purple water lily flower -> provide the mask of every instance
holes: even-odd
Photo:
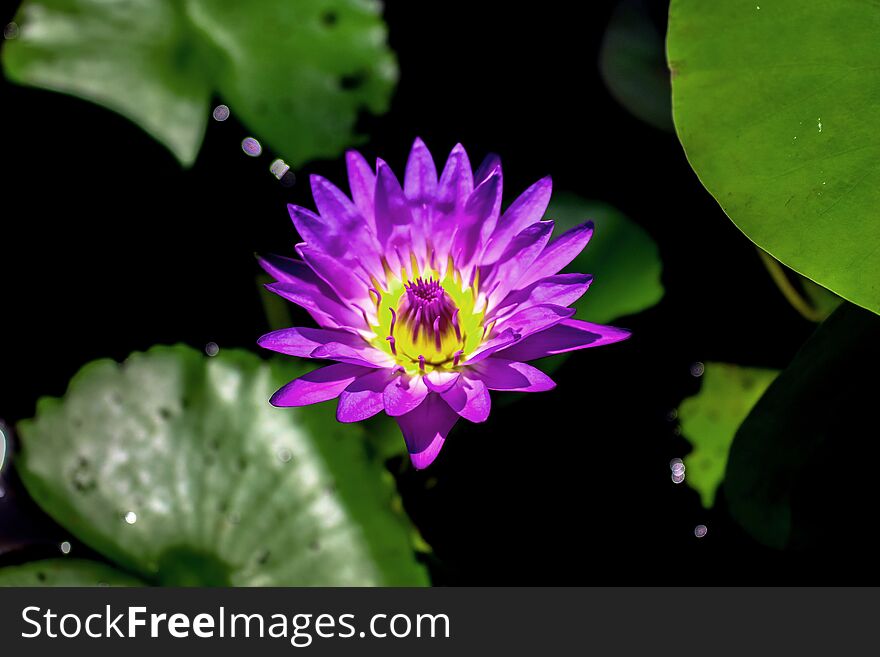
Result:
[[[499,159],[491,154],[474,173],[462,145],[454,147],[439,177],[427,147],[417,138],[407,162],[403,187],[385,162],[379,159],[375,171],[357,151],[346,154],[352,199],[321,176],[312,176],[311,185],[318,213],[293,205],[288,206],[294,225],[305,242],[296,246],[300,259],[269,256],[260,265],[277,280],[267,288],[307,310],[321,328],[301,327],[273,331],[258,340],[261,346],[284,354],[336,361],[288,383],[270,398],[273,406],[301,406],[338,398],[337,417],[340,422],[356,422],[384,411],[399,422],[414,467],[423,469],[433,462],[458,418],[483,423],[490,413],[490,390],[536,392],[553,389],[555,382],[525,361],[626,339],[629,331],[573,319],[572,304],[587,291],[593,277],[585,274],[557,274],[586,247],[594,228],[590,221],[550,240],[554,222],[542,220],[552,192],[549,176],[532,185],[501,213],[502,173]]]

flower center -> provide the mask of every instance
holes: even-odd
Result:
[[[378,325],[372,326],[375,337],[371,343],[388,353],[409,373],[427,373],[436,369],[448,370],[459,366],[466,358],[466,354],[478,346],[483,337],[482,312],[474,312],[475,294],[473,288],[463,286],[456,272],[449,272],[441,281],[439,272],[431,272],[423,276],[419,276],[406,282],[396,278],[388,291],[370,290],[377,301]]]

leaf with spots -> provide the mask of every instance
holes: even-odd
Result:
[[[357,139],[353,130],[359,111],[385,112],[397,77],[396,62],[386,43],[380,4],[364,0],[260,0],[245,3],[222,0],[130,0],[126,2],[91,0],[24,0],[16,18],[21,34],[4,45],[3,62],[7,76],[16,82],[67,93],[96,102],[129,118],[167,147],[183,165],[193,164],[203,139],[212,95],[219,95],[246,126],[295,165],[317,157],[333,157]]]
[[[0,568],[0,587],[95,587],[99,586],[128,587],[144,586],[143,582],[114,568],[98,562],[76,559],[48,559]]]
[[[20,423],[21,452],[15,462],[22,479],[34,499],[73,535],[121,567],[152,583],[167,585],[419,585],[427,583],[426,571],[417,561],[413,545],[415,530],[399,510],[393,481],[358,425],[339,424],[331,404],[292,409],[274,409],[266,401],[276,388],[307,370],[296,359],[266,362],[247,352],[223,350],[213,358],[186,347],[157,347],[131,356],[122,364],[104,360],[88,364],[73,378],[64,399],[40,399],[35,419]]]
[[[716,0],[671,0],[666,53],[672,73],[674,123],[688,159],[703,184],[737,226],[761,248],[792,269],[858,305],[880,314],[880,235],[876,215],[880,200],[880,136],[875,126],[880,102],[880,3],[861,0],[839,0],[835,2]]]
[[[683,435],[693,446],[693,451],[685,457],[686,483],[699,492],[703,506],[709,509],[714,504],[716,491],[724,476],[730,447],[737,429],[777,375],[777,370],[753,368],[723,363],[710,362],[705,364],[701,388],[698,394],[683,401],[678,411]]]

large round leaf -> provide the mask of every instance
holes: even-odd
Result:
[[[335,155],[354,140],[352,134],[359,109],[384,112],[396,79],[396,62],[385,44],[385,29],[377,3],[360,0],[256,0],[248,3],[218,0],[25,0],[16,18],[21,30],[18,38],[5,44],[3,58],[7,75],[18,82],[72,94],[106,106],[132,120],[169,148],[185,166],[194,162],[204,134],[212,94],[218,93],[257,136],[265,139],[292,164]]]
[[[152,582],[165,584],[320,585],[425,584],[427,578],[412,549],[414,530],[393,510],[394,485],[359,426],[338,424],[331,404],[284,410],[271,407],[266,400],[277,387],[305,371],[297,360],[267,363],[247,352],[223,350],[214,359],[180,345],[133,355],[122,365],[109,361],[95,361],[76,374],[64,399],[40,399],[36,419],[20,424],[22,450],[15,463],[29,492],[48,513],[79,539],[118,564]]]
[[[0,587],[36,587],[43,586],[50,587],[143,586],[142,582],[109,566],[92,561],[73,559],[51,559],[0,568]]]
[[[685,457],[686,481],[693,488],[699,492],[703,506],[709,508],[714,504],[716,491],[723,478],[731,443],[737,430],[752,408],[778,374],[777,370],[746,367],[723,363],[710,362],[705,364],[701,388],[698,394],[685,400],[680,404],[678,414],[683,435],[693,446],[693,451]]]
[[[585,295],[575,305],[578,318],[597,323],[609,322],[626,315],[635,314],[658,303],[664,292],[661,280],[662,267],[658,248],[646,231],[613,207],[603,203],[585,200],[573,194],[563,192],[555,194],[545,216],[554,221],[556,235],[588,220],[593,220],[595,224],[594,235],[585,250],[564,271],[593,274],[595,280]]]
[[[852,535],[872,516],[879,502],[876,481],[876,465],[880,457],[877,429],[878,372],[880,368],[880,317],[845,302],[820,326],[791,363],[769,387],[738,430],[731,447],[723,488],[730,513],[747,531],[764,544],[778,548],[825,542],[853,543]]]
[[[880,232],[876,210],[880,205],[880,66],[880,4],[858,0],[807,2],[801,0],[671,0],[667,48],[673,79],[673,109],[675,125],[689,160],[705,186],[746,236],[786,265],[860,306],[880,313]]]

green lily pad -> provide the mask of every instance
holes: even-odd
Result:
[[[880,203],[880,136],[874,126],[880,105],[880,4],[858,0],[819,3],[796,0],[719,0],[709,3],[699,0],[671,0],[667,48],[673,83],[673,111],[676,128],[689,160],[704,185],[738,227],[760,247],[791,268],[845,298],[876,313],[880,312],[880,233],[875,212]]]
[[[0,568],[0,587],[94,587],[98,586],[127,587],[144,586],[143,582],[111,567],[97,562],[75,559],[49,559]]]
[[[545,218],[554,220],[557,235],[588,220],[594,220],[595,229],[591,242],[564,271],[593,274],[594,279],[590,289],[574,306],[577,310],[577,317],[590,322],[604,323],[645,310],[659,302],[665,292],[661,282],[662,265],[658,248],[646,231],[613,207],[603,203],[585,200],[575,195],[563,192],[554,194]]]
[[[680,404],[678,414],[683,435],[693,447],[693,451],[684,458],[686,470],[686,482],[699,493],[704,507],[709,508],[713,506],[717,488],[723,479],[731,443],[738,428],[779,372],[775,370],[746,367],[723,363],[707,362],[702,377],[702,385],[698,394],[685,400]]]
[[[25,0],[16,17],[21,34],[4,45],[3,60],[7,76],[16,82],[67,93],[96,102],[129,118],[170,149],[183,165],[193,164],[203,138],[213,93],[219,94],[248,128],[295,165],[314,158],[335,156],[355,139],[353,131],[359,110],[385,111],[398,74],[394,58],[386,45],[380,5],[360,0],[266,0],[246,4],[219,0],[130,0],[126,2],[90,0]]]
[[[248,352],[223,350],[212,359],[188,347],[158,347],[133,355],[121,365],[105,360],[88,364],[73,378],[64,399],[40,399],[36,418],[20,424],[22,450],[15,464],[27,488],[38,503],[72,534],[112,561],[152,583],[168,585],[422,585],[428,581],[412,547],[416,532],[399,510],[393,482],[359,425],[337,423],[332,403],[293,409],[272,408],[267,400],[276,388],[306,371],[305,365],[295,359],[267,362]]]
[[[657,27],[652,23],[645,0],[622,0],[615,9],[611,17],[600,48],[599,71],[612,96],[635,117],[661,130],[672,131],[671,89],[668,69],[666,65],[663,37]]]
[[[731,447],[724,483],[724,495],[731,514],[756,540],[776,548],[813,544],[820,540],[852,542],[851,532],[863,523],[864,510],[877,508],[876,465],[880,452],[876,439],[877,372],[880,367],[880,317],[845,302],[816,330],[791,363],[768,388],[738,430]]]

